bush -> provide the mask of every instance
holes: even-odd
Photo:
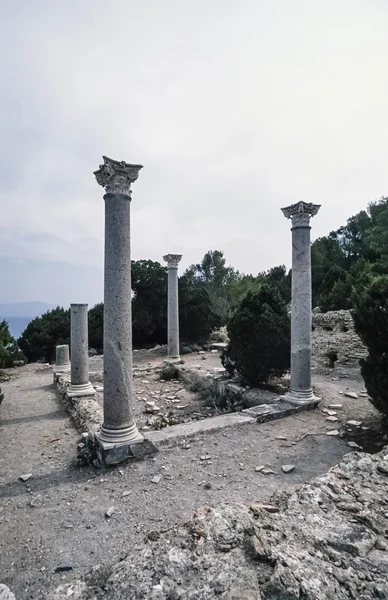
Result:
[[[49,362],[55,360],[55,349],[57,345],[64,344],[69,344],[70,334],[70,310],[68,310],[59,307],[47,312],[40,317],[33,319],[26,327],[18,341],[20,347],[30,362],[41,361]]]
[[[132,323],[133,345],[136,347],[148,347],[158,344],[164,344],[167,339],[167,268],[157,262],[149,260],[140,260],[131,262],[131,283],[133,296],[132,301]]]
[[[177,380],[179,379],[179,371],[177,367],[172,364],[166,364],[162,369],[159,374],[159,378],[164,381]]]
[[[385,415],[388,416],[388,276],[381,276],[376,279],[357,300],[356,306],[352,312],[356,331],[368,350],[368,357],[360,361],[362,375],[369,395],[374,406]]]
[[[290,320],[285,302],[281,297],[277,290],[265,284],[258,293],[250,292],[241,303],[237,311],[228,324],[229,343],[221,357],[222,363],[231,375],[236,370],[245,382],[251,385],[255,385],[266,382],[273,376],[281,376],[290,368]]]
[[[0,368],[9,368],[25,362],[25,358],[20,350],[16,341],[11,335],[9,331],[9,327],[7,322],[4,320],[0,322]]]
[[[219,317],[213,312],[211,299],[206,288],[202,283],[195,280],[186,275],[182,275],[179,279],[179,317],[180,337],[182,341],[190,344],[197,343],[204,343],[208,340],[213,329],[219,325]]]
[[[99,303],[89,310],[88,315],[88,337],[89,347],[97,350],[97,352],[102,353],[103,349],[103,325],[104,305],[103,303]]]

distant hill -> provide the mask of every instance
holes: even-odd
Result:
[[[56,305],[46,303],[42,302],[36,302],[32,302],[20,303],[0,304],[0,319],[4,318],[13,317],[26,317],[33,318],[41,315],[49,310],[56,308]]]
[[[4,319],[8,322],[10,332],[13,337],[18,338],[33,318],[40,316],[44,313],[56,307],[56,305],[40,302],[28,302],[26,303],[20,303],[0,304],[0,322]]]

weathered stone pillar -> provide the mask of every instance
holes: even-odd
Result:
[[[69,348],[68,344],[63,344],[65,345],[60,345],[56,346],[56,360],[55,364],[53,368],[54,373],[66,373],[70,372],[70,367]]]
[[[137,428],[133,418],[132,345],[130,218],[131,185],[138,177],[141,166],[115,161],[104,156],[104,164],[94,173],[98,183],[105,188],[105,265],[104,288],[104,421],[97,437],[102,453],[99,458],[107,464],[115,464],[133,455],[133,445],[138,446],[143,439]]]
[[[292,289],[291,312],[291,375],[290,390],[283,399],[299,404],[319,401],[313,394],[311,383],[311,346],[312,312],[311,267],[310,228],[310,218],[318,213],[320,206],[310,203],[301,202],[282,209],[283,215],[292,220]]]
[[[182,257],[182,255],[169,254],[162,257],[167,262],[168,270],[168,319],[168,360],[176,361],[180,361],[179,336],[179,313],[178,290],[178,265]]]
[[[71,382],[66,394],[70,397],[86,396],[95,394],[95,391],[89,380],[88,334],[88,304],[71,304],[70,317],[70,337],[71,359]]]

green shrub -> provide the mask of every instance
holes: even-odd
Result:
[[[362,375],[369,395],[374,406],[385,415],[388,416],[388,276],[377,277],[373,282],[356,301],[356,306],[352,312],[356,331],[368,350],[368,357],[360,361]]]
[[[59,307],[47,312],[40,317],[33,319],[26,327],[18,341],[20,347],[27,358],[29,362],[42,361],[49,362],[55,360],[55,349],[57,345],[65,344],[69,344],[70,334],[70,310],[68,310]]]
[[[180,337],[182,341],[188,344],[203,343],[207,341],[215,327],[219,326],[219,318],[213,310],[212,302],[209,294],[204,284],[184,274],[179,279],[179,317]]]
[[[20,350],[16,341],[11,335],[9,331],[9,327],[7,322],[4,320],[0,322],[0,368],[9,368],[21,364],[25,362],[25,358]]]
[[[88,337],[89,347],[93,348],[99,352],[103,352],[103,327],[104,305],[103,303],[99,303],[92,308],[88,311]]]
[[[246,384],[255,385],[266,382],[272,377],[282,375],[290,368],[290,320],[285,302],[275,288],[265,285],[257,293],[250,292],[241,303],[237,311],[228,324],[229,343],[221,357],[223,365],[231,375],[236,370]]]
[[[177,367],[172,364],[166,364],[161,370],[159,374],[159,378],[162,380],[166,381],[175,380],[179,379],[179,371]]]

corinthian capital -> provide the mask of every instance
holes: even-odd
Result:
[[[172,267],[173,268],[178,268],[178,265],[182,257],[182,255],[169,254],[164,256],[163,257],[163,258],[167,263],[168,268]]]
[[[135,165],[127,163],[123,161],[116,161],[105,156],[103,156],[104,163],[100,165],[98,170],[94,172],[98,184],[105,188],[106,193],[121,194],[130,196],[131,192],[130,188],[132,183],[138,178],[140,169],[143,168],[142,165]]]
[[[302,201],[292,205],[281,209],[285,217],[292,220],[292,226],[309,226],[310,222],[310,218],[316,215],[319,210],[321,205],[317,205],[312,203],[307,203]]]

